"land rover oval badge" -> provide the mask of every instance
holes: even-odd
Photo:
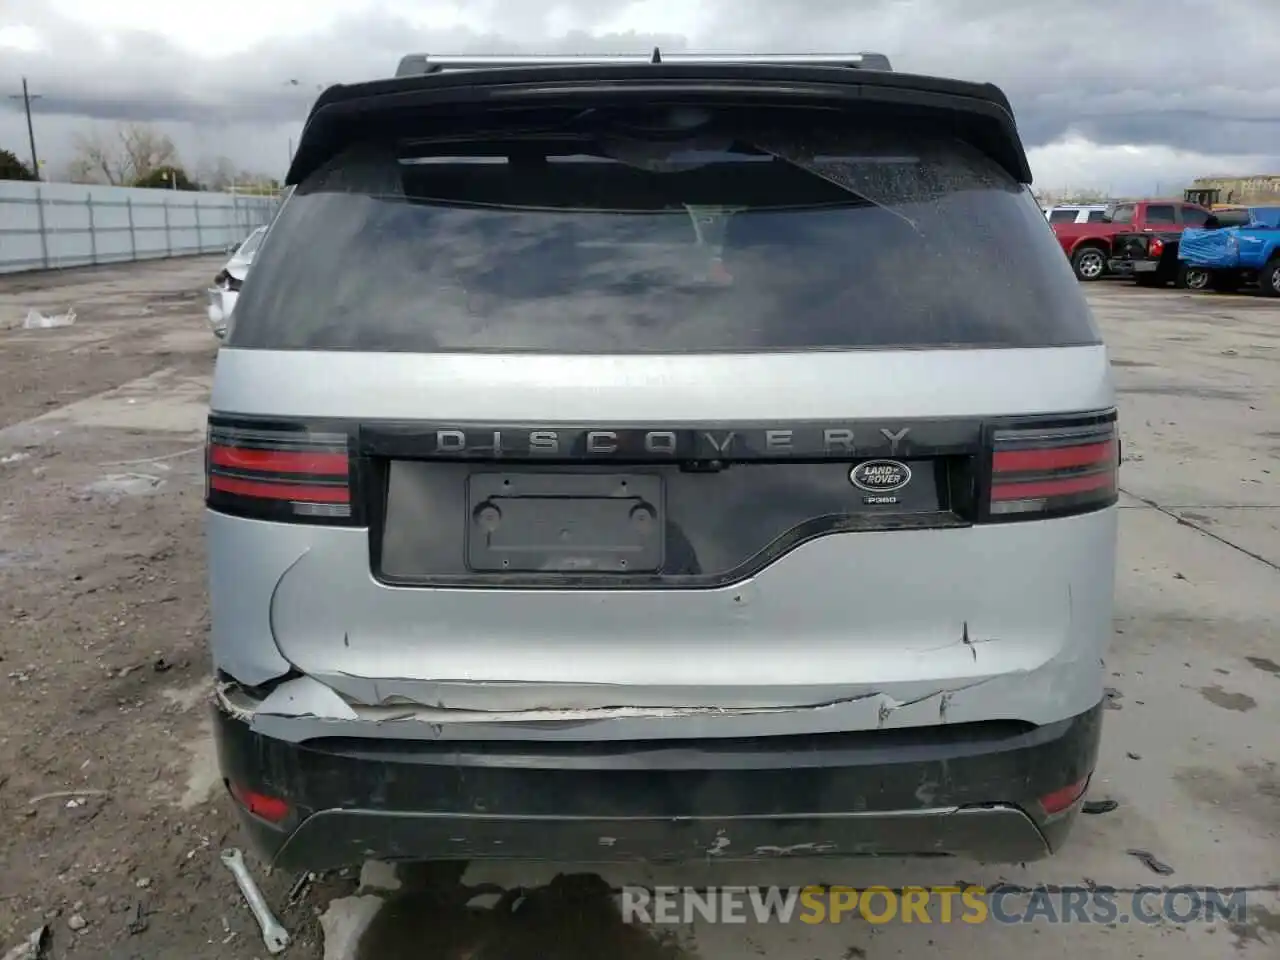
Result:
[[[867,461],[857,465],[851,469],[849,476],[851,483],[862,490],[876,494],[890,493],[901,489],[909,483],[912,473],[907,465],[897,461],[884,459]]]

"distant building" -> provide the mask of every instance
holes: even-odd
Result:
[[[1241,204],[1280,205],[1280,174],[1239,177],[1203,177],[1195,179],[1191,188],[1194,191],[1218,191],[1214,202],[1222,204]]]

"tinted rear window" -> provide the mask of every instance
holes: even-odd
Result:
[[[758,117],[713,116],[696,137],[612,119],[608,133],[582,126],[488,132],[483,139],[366,144],[338,157],[297,188],[279,215],[238,302],[228,345],[244,348],[423,352],[514,351],[597,353],[790,350],[952,346],[1046,346],[1097,342],[1097,332],[1060,249],[1030,193],[988,158],[961,142],[907,128],[861,124],[841,132],[829,114],[762,128]]]
[[[1078,218],[1078,211],[1073,209],[1056,209],[1051,211],[1049,219],[1050,223],[1075,223]]]

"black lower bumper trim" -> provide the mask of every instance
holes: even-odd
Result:
[[[276,861],[302,870],[345,866],[355,859],[418,860],[426,854],[434,859],[538,859],[581,863],[632,861],[756,860],[790,856],[909,856],[963,854],[1007,863],[1040,859],[1050,852],[1044,836],[1030,817],[1014,806],[914,811],[897,814],[858,813],[799,817],[640,819],[519,818],[478,815],[440,815],[360,810],[330,810],[313,815],[280,847]]]
[[[253,841],[269,860],[290,869],[320,869],[353,864],[368,858],[399,860],[499,858],[575,861],[669,861],[831,855],[964,855],[995,862],[1029,861],[1051,854],[1062,843],[1077,807],[1046,817],[1038,798],[1087,779],[1096,759],[1102,717],[1101,706],[1069,720],[1039,727],[994,723],[800,737],[607,744],[451,743],[373,740],[315,740],[297,744],[265,737],[243,720],[216,709],[216,729],[223,777],[238,788],[288,800],[294,813],[279,827],[244,813]]]

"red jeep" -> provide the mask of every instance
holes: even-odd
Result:
[[[1108,222],[1086,223],[1055,223],[1051,226],[1078,279],[1084,281],[1098,280],[1106,274],[1116,235],[1160,231],[1179,231],[1190,226],[1203,226],[1210,214],[1208,210],[1198,205],[1179,200],[1146,200],[1116,204]]]

